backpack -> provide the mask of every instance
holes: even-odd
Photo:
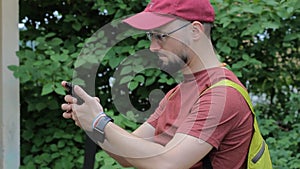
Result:
[[[232,87],[241,93],[244,98],[246,101],[253,114],[254,119],[253,124],[254,129],[250,145],[248,152],[247,163],[247,169],[272,169],[272,164],[269,151],[268,146],[265,141],[260,132],[258,125],[253,107],[248,93],[243,87],[236,83],[227,79],[224,79],[214,84],[207,89],[207,90],[218,86],[228,86]],[[207,169],[211,168],[212,169],[210,162],[207,155],[203,160],[204,165]]]

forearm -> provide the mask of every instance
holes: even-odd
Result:
[[[104,130],[106,138],[105,143],[100,145],[102,148],[111,154],[114,154],[113,158],[122,162],[126,161],[126,166],[133,166],[139,168],[162,168],[163,163],[168,164],[168,160],[164,159],[165,147],[161,145],[148,141],[142,138],[137,137],[123,129],[113,123],[108,123]],[[154,166],[158,164],[160,166]]]

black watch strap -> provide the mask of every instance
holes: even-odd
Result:
[[[104,116],[100,118],[97,124],[94,128],[94,133],[95,131],[97,142],[98,140],[102,143],[104,142],[105,138],[105,136],[104,129],[108,122],[113,121],[112,118],[111,118],[108,116]]]

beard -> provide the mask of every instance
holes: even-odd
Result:
[[[174,59],[169,59],[166,61],[161,60],[163,59],[159,59],[158,63],[160,68],[167,73],[171,75],[178,72],[180,70],[187,64],[188,60],[188,56],[183,54],[181,55],[172,56],[176,58]]]

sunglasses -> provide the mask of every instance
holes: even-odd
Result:
[[[166,37],[167,37],[173,33],[174,33],[187,26],[192,23],[188,23],[168,33],[164,33],[152,32],[146,32],[146,34],[149,40],[152,41],[154,39],[160,42],[161,42],[165,41]]]

